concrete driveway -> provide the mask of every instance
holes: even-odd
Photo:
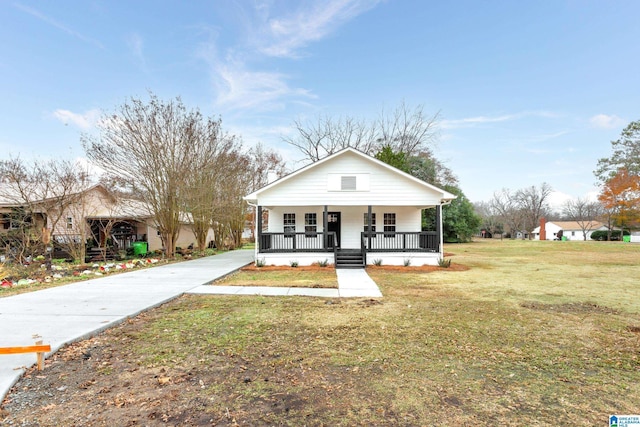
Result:
[[[50,344],[53,352],[64,345],[96,334],[142,312],[171,300],[194,288],[222,277],[253,261],[254,250],[237,250],[205,258],[109,276],[4,298],[0,298],[0,347],[33,345],[39,338],[46,344]],[[36,363],[36,354],[19,354],[15,355],[0,355],[0,403],[26,368]]]

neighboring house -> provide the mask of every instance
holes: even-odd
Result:
[[[38,208],[34,224],[39,228],[48,228],[53,242],[59,243],[62,247],[70,242],[94,240],[93,252],[99,252],[97,248],[109,248],[115,251],[125,250],[131,247],[133,242],[142,241],[147,242],[149,251],[160,250],[163,246],[160,234],[147,207],[139,201],[114,197],[111,192],[101,184],[96,184],[80,192],[68,195],[72,203],[48,204],[43,202],[40,209],[38,202],[32,204]],[[9,231],[18,227],[11,221],[11,212],[22,205],[17,197],[0,198],[0,233]],[[176,246],[186,248],[195,244],[195,238],[190,226],[189,216],[184,215]],[[55,211],[52,206],[65,205],[62,212]],[[213,240],[213,233],[210,229],[207,241]],[[88,250],[88,255],[92,256],[92,251]],[[54,218],[58,220],[53,226]]]
[[[142,202],[136,200],[120,198],[104,201],[93,210],[86,213],[85,218],[91,230],[91,235],[102,248],[108,239],[117,249],[126,249],[132,246],[133,242],[143,241],[148,243],[148,250],[153,251],[163,249],[163,243],[158,229],[149,208]],[[191,221],[188,215],[182,213],[179,235],[175,245],[182,248],[186,248],[192,245],[196,246],[196,240],[190,225]],[[213,232],[210,228],[206,241],[211,241],[213,237]]]
[[[376,262],[391,265],[436,265],[443,256],[442,237],[442,206],[451,202],[456,196],[425,182],[352,148],[346,148],[284,177],[246,196],[245,200],[256,209],[256,260],[271,265],[288,265],[294,263],[306,265],[326,260],[338,267],[347,266],[355,267]],[[422,209],[436,209],[436,231],[421,231]],[[268,227],[263,229],[264,212],[268,212]]]
[[[524,240],[529,238],[529,234],[527,231],[523,230],[519,231],[517,231],[515,232],[515,236],[512,236],[513,238],[518,239]]]
[[[568,240],[584,240],[583,228],[587,229],[586,236],[587,241],[591,239],[591,235],[594,231],[603,230],[607,231],[607,226],[602,223],[597,221],[585,222],[582,227],[579,222],[573,221],[548,221],[545,223],[546,235],[546,240],[553,240],[558,239],[558,234],[562,229],[562,237],[564,237]],[[540,240],[540,225],[533,230],[534,240]]]

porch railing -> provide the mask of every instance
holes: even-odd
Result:
[[[292,233],[264,232],[260,234],[259,245],[259,252],[263,253],[272,252],[270,253],[285,252],[334,252],[336,237],[336,232],[302,232]]]
[[[430,231],[428,232],[365,232],[361,233],[366,247],[366,251],[371,252],[439,252],[439,237],[436,231]]]
[[[437,232],[431,231],[427,232],[361,232],[361,249],[364,253],[369,252],[439,252],[439,237]],[[300,232],[294,233],[272,232],[264,232],[260,234],[259,245],[259,252],[264,253],[309,252],[335,252],[336,232],[320,232],[310,233]]]

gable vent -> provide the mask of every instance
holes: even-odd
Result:
[[[357,189],[356,184],[356,176],[342,176],[341,179],[341,190],[344,191],[354,191]]]

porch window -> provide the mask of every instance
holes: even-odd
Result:
[[[71,217],[67,217],[66,219],[67,229],[73,229],[73,218]]]
[[[384,227],[385,237],[395,237],[396,225],[396,214],[394,213],[384,213]]]
[[[315,213],[305,213],[305,233],[307,237],[316,237],[317,227],[317,214]]]
[[[283,222],[284,228],[284,232],[286,237],[293,237],[294,234],[296,229],[295,224],[295,213],[284,213]]]
[[[375,232],[376,230],[376,214],[374,213],[371,214],[371,226],[369,230],[368,227],[368,213],[364,212],[364,232]]]

